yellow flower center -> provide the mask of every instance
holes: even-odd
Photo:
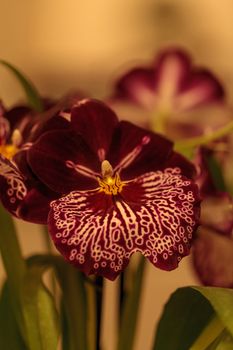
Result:
[[[109,195],[116,195],[122,191],[122,189],[126,183],[126,182],[121,181],[120,177],[118,173],[114,174],[113,171],[111,164],[106,160],[104,160],[101,165],[102,178],[98,178],[98,182],[100,186],[100,191],[102,191]]]
[[[9,145],[0,145],[0,154],[2,154],[5,158],[10,159],[12,159],[15,154],[17,153],[18,149],[16,146],[12,144],[7,144]]]
[[[0,145],[0,154],[2,154],[5,158],[10,159],[14,158],[13,157],[18,151],[19,150],[18,145],[21,143],[22,137],[19,131],[19,130],[15,129],[13,133],[11,139],[11,143],[9,144],[4,144]]]

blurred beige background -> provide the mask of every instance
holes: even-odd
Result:
[[[17,66],[29,76],[42,94],[57,97],[74,88],[85,91],[89,95],[100,97],[110,92],[112,82],[119,74],[136,62],[149,62],[160,48],[169,45],[180,45],[192,53],[196,63],[207,66],[214,71],[225,84],[232,100],[233,62],[233,26],[232,22],[233,10],[233,0],[216,1],[212,0],[92,0],[42,0],[38,1],[20,0],[0,0],[1,20],[0,27],[0,57]],[[141,316],[138,328],[138,337],[134,350],[150,350],[154,328],[164,303],[177,287],[196,283],[188,259],[184,259],[178,270],[168,273],[157,270],[150,265],[147,271],[143,299],[141,305]],[[26,223],[18,223],[24,255],[44,251],[41,235],[37,227]],[[4,69],[0,67],[0,96],[8,106],[23,98],[22,91],[11,75]],[[105,308],[105,333],[103,337],[104,350],[114,350],[114,340],[116,335],[111,311],[114,307],[114,285],[108,282],[107,297],[108,307]]]

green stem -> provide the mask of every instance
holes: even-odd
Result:
[[[97,332],[97,322],[96,303],[96,293],[95,286],[92,285],[88,283],[86,286],[88,305],[88,336],[89,350],[96,350]]]
[[[124,301],[123,310],[119,335],[118,347],[116,348],[119,350],[132,350],[133,348],[135,339],[137,322],[140,304],[140,299],[142,291],[143,284],[143,280],[145,264],[145,258],[141,256],[141,258],[134,276],[133,285],[127,296]]]
[[[23,332],[24,326],[23,317],[21,311],[21,288],[26,271],[26,264],[22,256],[19,243],[17,237],[15,228],[12,217],[6,212],[4,208],[0,205],[0,218],[1,222],[0,237],[0,248],[2,259],[6,274],[8,278],[8,282],[11,300],[13,309],[19,326],[21,331],[22,336],[25,336],[24,331]]]
[[[162,112],[164,113],[160,113],[156,112],[152,117],[150,123],[150,129],[155,132],[162,134],[165,134],[166,128],[166,123],[168,115],[168,113]]]
[[[42,232],[45,245],[46,250],[49,255],[52,255],[52,247],[51,240],[49,235],[47,226],[43,225],[42,226]],[[53,292],[54,297],[56,297],[56,280],[54,275],[52,274],[50,279],[52,294]]]
[[[178,151],[185,148],[191,148],[202,145],[208,144],[208,143],[216,140],[228,134],[232,131],[233,131],[233,121],[231,121],[231,122],[224,126],[225,127],[220,128],[214,132],[207,135],[204,135],[197,137],[186,139],[181,140],[176,142],[175,145],[175,149]]]
[[[4,208],[0,204],[0,216],[1,220],[0,239],[0,248],[3,262],[8,279],[9,286],[12,290],[17,291],[23,279],[24,275],[26,271],[26,265],[23,259],[19,244],[16,233],[15,227],[11,216],[6,212]]]
[[[220,334],[224,329],[224,326],[220,320],[216,317],[214,317],[200,335],[196,340],[194,344],[191,346],[190,350],[205,350]]]

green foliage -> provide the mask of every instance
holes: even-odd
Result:
[[[26,346],[20,332],[17,321],[15,317],[14,311],[12,307],[10,294],[9,287],[6,282],[2,288],[0,300],[0,349],[5,350],[3,349],[12,350],[27,350]]]
[[[133,278],[133,285],[131,291],[128,293],[123,305],[123,312],[120,329],[119,339],[118,346],[118,350],[132,350],[133,348],[135,337],[138,314],[139,309],[142,286],[143,275],[145,263],[145,259],[142,257],[138,267]]]
[[[7,62],[4,60],[0,60],[0,63],[10,71],[17,79],[24,90],[25,94],[26,95],[28,104],[36,111],[38,112],[42,112],[43,110],[41,99],[36,89],[30,81],[15,67],[11,64]]]
[[[229,289],[209,287],[185,287],[177,290],[170,298],[164,309],[164,311],[158,325],[157,332],[154,343],[153,350],[182,350],[193,349],[204,350],[208,344],[204,347],[200,347],[202,340],[200,337],[199,346],[192,346],[205,328],[208,330],[208,326],[213,319],[217,316],[217,322],[214,323],[214,328],[213,326],[209,328],[211,342],[217,339],[225,327],[233,335],[233,290]],[[206,339],[208,334],[206,333]]]

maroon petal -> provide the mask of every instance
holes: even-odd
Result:
[[[75,191],[51,203],[51,210],[49,216],[49,231],[57,248],[66,259],[85,273],[101,275],[112,280],[125,268],[131,255],[135,252],[140,252],[150,260],[154,265],[166,270],[175,269],[182,257],[188,254],[193,232],[196,228],[199,211],[199,201],[196,186],[181,176],[177,169],[168,169],[163,172],[149,173],[125,185],[119,197],[107,195],[97,189],[92,191]]]
[[[50,208],[50,202],[56,198],[58,197],[58,195],[49,191],[46,194],[42,191],[37,190],[36,188],[31,188],[28,192],[24,199],[20,204],[17,211],[17,216],[22,219],[31,222],[41,224],[47,224],[48,215]]]
[[[25,117],[30,115],[31,118],[32,116],[32,111],[29,107],[25,106],[21,105],[23,106],[16,106],[12,108],[5,112],[5,116],[8,120],[11,126],[11,130],[14,130],[22,121]]]
[[[8,138],[10,134],[10,125],[8,120],[2,116],[0,114],[0,146],[5,144],[6,143]]]
[[[12,162],[0,155],[0,198],[3,204],[9,212],[16,216],[18,216],[17,210],[19,206],[26,196],[28,192],[27,186],[26,186],[24,177],[19,171],[17,167]]]
[[[231,235],[233,227],[233,207],[232,198],[226,193],[221,193],[214,196],[210,196],[205,198],[202,203],[201,220],[201,224],[207,228],[211,229],[223,234],[227,235]]]
[[[176,269],[180,260],[189,253],[194,233],[197,227],[200,213],[200,201],[197,186],[192,182],[181,175],[181,171],[177,168],[168,168],[163,171],[151,172],[139,177],[133,182],[123,188],[122,195],[124,199],[134,211],[136,217],[140,225],[140,232],[136,233],[139,236],[135,242],[141,242],[141,246],[137,245],[137,250],[147,257],[153,264],[161,269],[168,270]]]
[[[106,158],[111,164],[115,170],[120,170],[122,179],[132,179],[148,171],[160,169],[163,163],[165,163],[172,151],[172,142],[161,136],[140,128],[128,122],[122,121],[116,129],[113,138],[112,144]]]
[[[86,172],[79,171],[79,168],[87,168],[91,173],[100,171],[100,164],[96,156],[91,151],[78,133],[71,130],[56,130],[48,132],[39,138],[28,151],[27,158],[30,166],[34,174],[47,186],[53,191],[64,194],[76,189],[88,189],[96,187],[96,181],[93,177],[93,175],[82,175]]]
[[[194,266],[199,277],[203,284],[205,285],[228,288],[233,288],[233,240],[226,237],[205,229],[201,228],[197,239],[195,242],[193,250],[193,256]]]
[[[52,116],[47,120],[42,120],[39,115],[36,119],[35,117],[34,123],[30,131],[30,136],[28,139],[29,142],[34,142],[42,135],[49,131],[62,130],[66,130],[70,128],[70,122],[63,117],[58,114],[53,116]]]
[[[155,92],[154,90],[155,86],[154,73],[153,69],[147,68],[135,68],[126,74],[117,82],[116,89],[116,97],[115,95],[116,100],[129,100],[142,106],[150,109],[154,105],[155,101]]]
[[[55,193],[50,191],[44,187],[40,185],[40,189],[33,188],[30,183],[19,170],[14,163],[0,156],[0,197],[1,201],[6,209],[12,214],[17,217],[27,221],[42,224],[46,224],[49,211],[50,207],[50,202],[59,196]]]
[[[162,103],[170,106],[171,101],[177,94],[190,72],[191,62],[190,58],[187,53],[181,50],[177,49],[169,48],[171,49],[164,50],[158,57],[155,62],[155,86],[156,94],[159,96],[160,104]]]
[[[200,70],[191,74],[188,80],[184,85],[181,92],[180,92],[179,96],[177,96],[175,104],[177,111],[183,111],[187,110],[203,105],[208,104],[212,102],[222,101],[224,96],[224,91],[222,86],[218,80],[207,70]]]
[[[75,107],[72,108],[71,113],[71,123],[74,128],[77,132],[81,134],[85,141],[93,152],[99,157],[100,161],[104,161],[105,157],[108,152],[114,130],[118,123],[118,120],[115,114],[108,106],[101,102],[96,100],[82,100],[77,102]]]

